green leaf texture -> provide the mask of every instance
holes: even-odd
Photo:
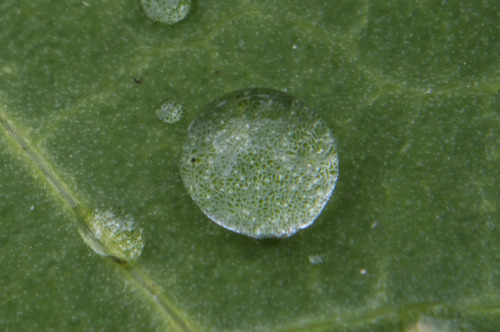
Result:
[[[138,1],[94,1],[5,0],[0,3],[0,317],[0,330],[119,331],[500,331],[500,189],[500,4],[497,0],[459,1],[387,1],[383,0],[301,1],[195,0],[188,18],[173,26],[162,26],[148,20]],[[178,167],[187,129],[204,105],[230,91],[253,87],[280,89],[306,102],[325,120],[337,140],[341,172],[334,195],[314,225],[285,240],[256,240],[227,231],[209,220],[197,207],[183,186]],[[75,226],[75,213],[33,156],[39,156],[48,169],[84,206],[122,209],[134,216],[144,229],[145,249],[137,264],[128,268],[94,254],[81,239]],[[156,109],[168,99],[184,106],[181,121],[169,125],[156,118]]]

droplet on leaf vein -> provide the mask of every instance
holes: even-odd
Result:
[[[121,263],[131,263],[137,260],[142,253],[144,247],[143,232],[142,228],[138,225],[132,215],[123,213],[119,214],[112,210],[108,209],[101,209],[97,208],[91,211],[81,207],[76,209],[78,216],[78,229],[80,234],[87,245],[95,251],[99,255],[108,257]]]

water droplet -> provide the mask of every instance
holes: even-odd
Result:
[[[256,238],[277,237],[288,237],[313,223],[327,202],[335,186],[338,175],[338,158],[335,141],[325,123],[300,101],[287,94],[277,90],[255,88],[234,92],[217,99],[208,105],[201,114],[189,127],[187,140],[184,146],[180,169],[182,178],[193,199],[206,215],[216,223],[230,230]]]
[[[421,318],[420,317],[419,321],[407,327],[404,331],[411,332],[446,332],[457,331],[462,330],[455,320],[450,320],[442,318],[437,318],[425,316]]]
[[[141,3],[144,10],[149,19],[163,24],[170,25],[177,23],[185,18],[189,12],[191,8],[191,0],[141,0]]]
[[[80,234],[85,242],[99,255],[108,257],[120,263],[130,263],[136,261],[141,254],[144,247],[142,228],[138,226],[132,215],[121,213],[117,213],[110,209],[95,209],[91,212],[78,206],[77,211],[79,218],[78,227]]]
[[[174,123],[179,121],[182,115],[182,105],[172,101],[168,101],[163,104],[156,112],[158,118],[162,121],[166,123]]]
[[[314,255],[309,255],[309,262],[313,265],[318,265],[324,263],[324,259],[323,259],[322,255],[318,254],[312,254]]]

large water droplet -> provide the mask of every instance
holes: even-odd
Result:
[[[196,120],[189,127],[188,138],[184,146],[180,169],[182,178],[193,199],[206,215],[218,224],[230,230],[256,238],[275,237],[287,237],[312,224],[327,202],[335,186],[338,175],[338,158],[334,138],[324,122],[300,101],[281,91],[257,88],[233,92],[210,103]]]
[[[108,257],[121,263],[131,263],[137,260],[143,251],[144,245],[142,228],[138,226],[132,215],[123,213],[117,213],[109,209],[95,209],[91,211],[81,207],[76,208],[78,216],[78,227],[80,234],[85,242],[99,255]]]
[[[142,6],[148,18],[156,22],[169,25],[175,24],[185,18],[189,12],[191,8],[191,0],[141,0]]]

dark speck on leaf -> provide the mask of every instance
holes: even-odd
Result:
[[[133,79],[135,83],[140,84],[141,82],[141,80],[137,78],[135,78]]]

